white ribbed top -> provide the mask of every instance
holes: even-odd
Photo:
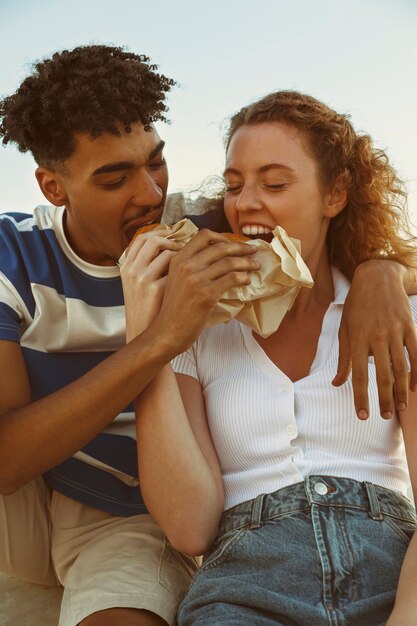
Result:
[[[253,337],[249,328],[235,321],[209,328],[202,334],[191,348],[172,362],[175,371],[198,379],[202,385],[210,429],[219,459],[225,487],[225,509],[255,497],[301,481],[307,476],[316,474],[331,475],[371,482],[407,494],[409,480],[402,435],[398,419],[384,420],[380,417],[373,357],[369,359],[370,418],[360,422],[355,412],[351,379],[338,389],[330,383],[337,370],[338,346],[338,331],[343,306],[350,284],[339,271],[333,269],[335,299],[326,312],[315,358],[308,376],[294,383],[271,361]],[[410,297],[413,313],[417,320],[417,297]]]

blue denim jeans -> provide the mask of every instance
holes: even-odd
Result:
[[[393,607],[399,575],[405,553],[417,523],[415,509],[409,500],[395,492],[369,483],[329,476],[311,476],[304,481],[233,507],[223,514],[217,539],[205,557],[202,567],[196,573],[178,614],[178,626],[265,626],[269,625],[302,626],[382,626],[387,620]]]

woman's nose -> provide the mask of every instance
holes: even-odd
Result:
[[[245,211],[258,210],[262,208],[262,203],[258,197],[255,189],[251,186],[246,186],[245,184],[242,188],[236,200],[236,209],[239,211]]]

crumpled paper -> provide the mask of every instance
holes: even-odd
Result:
[[[289,237],[283,228],[277,226],[273,231],[274,236],[270,244],[262,239],[251,240],[250,244],[259,248],[253,257],[261,263],[260,269],[250,273],[251,283],[247,285],[234,287],[226,291],[213,310],[209,320],[209,327],[235,318],[263,337],[267,337],[277,330],[284,316],[290,309],[301,287],[313,287],[313,280],[311,274],[300,254],[301,248],[299,240]],[[198,232],[197,227],[189,220],[185,218],[171,226],[161,225],[161,229],[167,233],[161,233],[171,240],[186,243]],[[125,252],[119,260],[119,265],[123,264],[125,257]]]

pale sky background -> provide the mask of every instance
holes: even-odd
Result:
[[[275,89],[298,89],[316,96],[340,112],[349,113],[356,128],[371,133],[377,146],[386,149],[392,161],[408,185],[412,218],[417,225],[417,0],[163,0],[0,0],[0,97],[11,94],[26,75],[31,62],[55,51],[88,43],[103,43],[127,46],[131,51],[148,54],[164,74],[180,82],[169,97],[171,126],[158,125],[158,131],[167,142],[166,154],[170,168],[170,191],[196,188],[206,176],[221,173],[223,165],[222,123],[228,115],[247,103]],[[11,210],[31,212],[36,204],[45,203],[33,175],[35,166],[31,156],[21,154],[10,146],[0,146],[0,212]]]

